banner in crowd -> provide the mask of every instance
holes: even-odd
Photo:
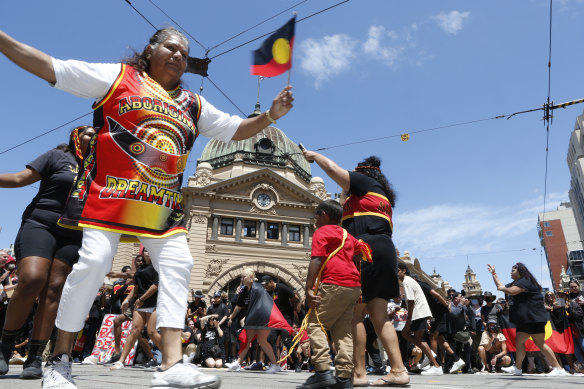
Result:
[[[117,315],[111,314],[106,314],[104,318],[95,343],[91,356],[95,356],[99,363],[104,363],[109,360],[114,351],[114,320]],[[123,348],[126,342],[126,339],[132,328],[132,320],[128,320],[121,324],[122,331],[121,338],[121,348]],[[126,365],[132,365],[137,345],[134,345],[124,363]]]
[[[572,334],[566,315],[554,320],[548,311],[548,320],[545,329],[545,342],[555,353],[566,354],[574,354],[574,346]],[[508,315],[501,314],[498,319],[501,329],[507,340],[506,345],[509,352],[516,352],[516,328],[515,324],[511,322]],[[525,344],[526,351],[539,351],[539,349],[530,337]]]

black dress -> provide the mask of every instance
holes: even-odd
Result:
[[[362,262],[361,269],[362,292],[363,302],[368,302],[375,298],[390,299],[400,296],[399,283],[397,275],[397,257],[396,250],[391,238],[392,234],[392,208],[380,183],[374,179],[362,174],[349,171],[350,181],[349,195],[343,207],[342,227],[356,238],[361,239],[371,246],[373,263]]]

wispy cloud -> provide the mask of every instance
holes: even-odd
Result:
[[[456,34],[463,29],[465,21],[469,19],[471,15],[469,11],[462,12],[454,10],[449,12],[441,12],[433,17],[437,22],[439,27],[448,33],[452,34]]]
[[[538,212],[542,211],[543,198],[539,196],[515,205],[502,208],[478,204],[451,204],[435,205],[413,211],[396,214],[395,221],[396,230],[394,235],[396,244],[401,252],[408,250],[412,255],[422,259],[430,257],[451,256],[486,252],[498,249],[512,241],[520,242],[524,239],[537,234],[537,224]],[[548,195],[546,207],[548,211],[555,210],[561,201],[568,199],[567,193],[554,193]]]
[[[318,88],[323,82],[331,77],[341,73],[349,68],[352,60],[357,54],[355,50],[358,41],[344,34],[337,34],[330,36],[326,36],[319,40],[310,38],[303,41],[299,44],[301,68],[315,79],[315,86]]]
[[[404,47],[400,45],[394,46],[384,46],[383,41],[387,39],[393,41],[397,41],[399,36],[395,31],[388,31],[382,26],[370,26],[368,34],[368,38],[362,46],[364,53],[376,59],[381,60],[391,67],[392,67],[402,54],[404,50]]]

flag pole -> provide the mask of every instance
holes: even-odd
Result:
[[[288,71],[287,83],[286,86],[290,85],[291,69],[291,67]]]

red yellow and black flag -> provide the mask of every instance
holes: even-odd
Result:
[[[292,17],[286,24],[276,31],[262,43],[261,47],[253,52],[253,61],[251,67],[251,74],[267,77],[273,77],[281,74],[290,69],[292,65],[292,55],[294,40],[296,17]]]
[[[574,354],[574,344],[571,330],[566,315],[555,320],[548,311],[548,320],[545,329],[545,342],[555,353],[570,354]],[[498,319],[501,330],[507,340],[506,345],[508,351],[516,352],[516,325],[510,321],[508,315],[500,315]],[[540,351],[530,337],[525,344],[526,351]]]

